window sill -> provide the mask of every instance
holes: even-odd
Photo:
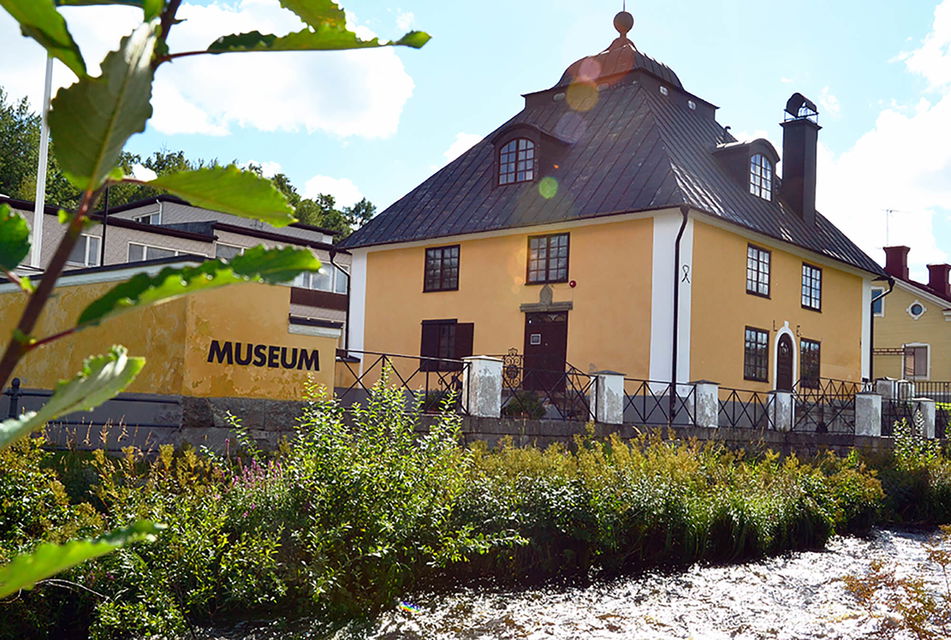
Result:
[[[565,278],[567,279],[555,280],[536,281],[526,282],[524,286],[529,286],[551,284],[568,283],[569,279]]]
[[[748,290],[745,292],[749,295],[761,298],[767,299],[771,299],[771,298],[770,294],[764,294],[753,291]]]
[[[432,289],[428,289],[424,288],[421,292],[425,293],[446,292],[459,291],[459,286],[452,288]]]
[[[817,308],[804,305],[801,305],[801,308],[805,310],[812,311],[817,313],[821,313],[822,310],[821,307]]]

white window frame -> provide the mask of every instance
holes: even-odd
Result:
[[[871,300],[874,301],[877,296],[884,294],[886,290],[880,287],[871,287]],[[887,296],[884,296],[878,301],[881,305],[881,312],[876,313],[872,312],[875,317],[885,317],[885,304]]]
[[[300,286],[294,281],[291,282],[291,286],[304,289],[336,294],[337,295],[346,295],[346,293],[340,293],[336,291],[337,279],[342,272],[344,276],[349,277],[349,273],[345,270],[332,264],[328,260],[322,264],[322,269],[326,267],[332,269],[329,289],[318,288],[310,285],[312,278],[315,278],[316,274],[311,272],[302,273],[297,277],[302,277],[308,286]]]
[[[931,355],[930,350],[930,344],[914,342],[915,343],[907,343],[902,346],[903,351],[902,358],[902,377],[911,380],[929,380],[930,378]],[[905,375],[905,358],[904,349],[908,347],[915,347],[919,348],[924,347],[926,355],[926,372],[924,376],[918,376],[914,375],[908,376]]]
[[[67,264],[72,265],[77,265],[87,267],[93,267],[100,266],[100,262],[99,260],[102,240],[100,236],[88,234],[80,234],[80,239],[85,239],[85,254],[83,262],[72,261],[67,259]],[[95,262],[90,262],[90,245],[89,238],[95,238],[98,242],[99,245],[94,253],[95,257]]]
[[[753,195],[761,199],[772,202],[773,198],[775,169],[772,161],[762,153],[756,153],[750,156],[748,171],[749,192]],[[755,173],[758,169],[759,174]],[[756,159],[760,159],[759,163]]]
[[[141,224],[154,225],[158,225],[162,224],[161,217],[162,219],[162,213],[160,208],[159,210],[148,214],[139,215],[132,218],[133,221]],[[156,217],[156,221],[151,221],[152,217]],[[145,221],[146,218],[149,221]]]
[[[131,263],[132,261],[128,251],[133,245],[142,247],[144,248],[143,255],[143,261],[151,260],[147,256],[147,248],[173,252],[174,256],[178,256],[182,254],[182,251],[168,247],[164,247],[155,245],[150,245],[139,242],[130,242],[128,243],[127,254],[127,262]]]
[[[911,318],[915,320],[919,320],[926,313],[928,309],[926,305],[919,300],[915,299],[906,309],[906,311]],[[921,306],[922,310],[921,314],[915,315],[912,311],[912,307],[916,305]]]

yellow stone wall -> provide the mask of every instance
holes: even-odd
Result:
[[[336,339],[288,333],[288,321],[290,288],[251,283],[198,293],[159,305],[130,311],[91,328],[41,347],[27,356],[14,372],[26,388],[52,388],[58,380],[70,377],[80,370],[85,356],[106,352],[114,343],[126,346],[131,355],[146,356],[147,365],[127,391],[135,392],[208,397],[239,397],[287,400],[300,399],[308,376],[317,384],[329,389],[333,382]],[[319,372],[207,362],[211,340],[314,349],[319,351]],[[72,327],[84,307],[118,283],[114,282],[70,285],[68,281],[56,293],[41,317],[35,335],[40,338]],[[27,296],[19,292],[0,293],[0,335],[9,336],[19,317]]]
[[[694,230],[691,349],[691,379],[705,378],[729,387],[758,390],[774,389],[773,371],[777,331],[787,323],[795,336],[796,365],[798,369],[800,337],[821,342],[820,373],[821,377],[855,381],[861,380],[861,349],[868,347],[861,344],[863,279],[857,275],[780,249],[777,243],[755,241],[751,243],[772,251],[770,297],[764,298],[746,293],[746,264],[749,239],[731,231],[697,220]],[[770,335],[769,382],[764,383],[743,379],[745,326],[768,330]],[[822,268],[822,289],[821,312],[802,308],[801,300],[801,275],[803,261]],[[799,372],[794,370],[794,381],[799,379]]]
[[[474,355],[504,354],[512,347],[523,353],[525,317],[519,305],[538,302],[542,284],[526,285],[528,236],[544,234],[537,231],[460,241],[459,290],[423,293],[424,267],[426,248],[458,243],[435,240],[432,244],[370,251],[367,258],[365,350],[414,355],[421,351],[421,320],[456,319],[462,323],[474,323]],[[580,226],[543,233],[570,232],[569,279],[577,284],[560,283],[552,284],[554,302],[573,302],[573,308],[568,315],[567,361],[583,370],[614,369],[635,377],[646,378],[649,370],[652,231],[651,218]]]

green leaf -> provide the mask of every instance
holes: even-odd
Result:
[[[231,284],[250,282],[261,282],[275,284],[289,281],[301,272],[314,272],[320,269],[320,263],[310,250],[290,248],[269,249],[259,246],[247,250],[227,263],[220,260],[209,260],[197,266],[167,267],[157,274],[139,273],[127,281],[118,285],[85,308],[78,319],[77,326],[81,327],[99,323],[104,319],[134,308],[168,301],[190,293],[212,289]]]
[[[347,28],[345,12],[332,0],[280,0],[280,5],[296,14],[309,28],[282,36],[253,32],[223,36],[209,46],[208,51],[214,53],[249,51],[337,50],[397,46],[422,47],[431,38],[427,33],[412,30],[396,41],[381,41],[377,38],[362,40],[352,31]]]
[[[61,14],[57,11],[53,0],[0,0],[0,4],[19,24],[23,35],[34,39],[44,47],[50,55],[60,60],[80,78],[86,77],[86,68],[79,47],[73,39]]]
[[[249,51],[283,51],[334,50],[373,48],[387,46],[407,46],[419,49],[432,38],[426,32],[412,31],[395,41],[381,41],[376,38],[369,40],[362,40],[345,28],[328,25],[314,30],[307,29],[280,37],[270,34],[262,34],[256,31],[247,33],[224,36],[216,40],[207,50],[211,53],[219,53]]]
[[[143,131],[152,112],[150,103],[153,75],[151,60],[158,33],[159,21],[153,20],[139,26],[133,33],[122,40],[119,50],[108,54],[102,64],[102,75],[96,78],[84,77],[70,87],[60,90],[53,101],[49,117],[51,135],[56,142],[54,149],[61,168],[73,184],[82,190],[96,190],[118,163],[119,156],[128,138],[135,133]]]
[[[30,251],[30,243],[29,238],[30,230],[26,220],[22,215],[14,211],[6,204],[1,204],[0,209],[0,268],[12,271],[20,264]]]
[[[122,5],[142,7],[145,0],[55,0],[55,4],[62,6],[81,6],[104,5]]]
[[[165,0],[144,0],[143,7],[145,21],[149,21],[160,16],[165,8]]]
[[[114,346],[109,354],[87,358],[84,364],[83,370],[72,379],[60,381],[49,400],[39,411],[27,413],[18,418],[13,418],[0,423],[0,449],[62,415],[82,410],[90,410],[121,392],[137,375],[145,363],[145,358],[129,358],[124,347]]]
[[[328,24],[342,26],[346,26],[346,18],[345,13],[333,0],[280,0],[281,6],[292,11],[306,24],[312,27]]]
[[[33,552],[16,556],[7,564],[0,568],[0,598],[6,597],[22,589],[32,589],[37,582],[53,576],[81,563],[107,554],[127,544],[144,541],[151,542],[164,527],[143,519],[128,527],[116,530],[94,539],[70,541],[62,545],[47,543],[40,544]]]
[[[229,213],[266,222],[274,226],[283,226],[294,222],[293,209],[288,203],[285,195],[269,180],[250,171],[243,171],[234,166],[206,168],[163,175],[145,184],[165,190],[187,200],[191,205]]]

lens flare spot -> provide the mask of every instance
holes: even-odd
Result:
[[[593,83],[587,82],[574,82],[568,88],[566,94],[566,101],[570,108],[576,111],[585,112],[590,110],[597,104],[599,96],[597,87]]]
[[[589,57],[582,60],[577,72],[577,79],[584,82],[593,82],[601,75],[601,64],[595,59]]]
[[[559,185],[557,179],[551,176],[546,176],[540,180],[538,187],[539,193],[544,199],[551,199],[557,194]]]

